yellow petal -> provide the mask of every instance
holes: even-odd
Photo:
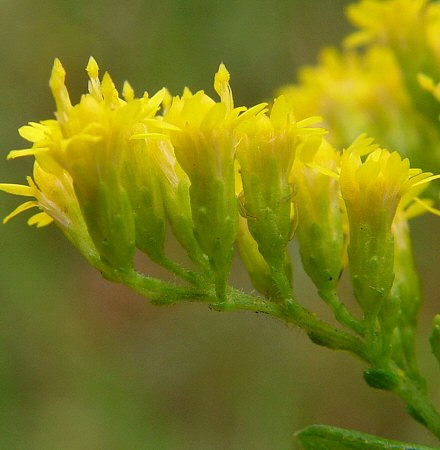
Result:
[[[169,130],[174,131],[181,131],[181,128],[178,127],[170,123],[154,118],[149,118],[142,120],[142,124],[143,123],[147,125],[152,125],[161,129]]]
[[[26,125],[19,128],[18,131],[21,137],[31,142],[37,142],[42,140],[46,137],[45,133],[45,129],[42,129],[42,128],[29,125]]]
[[[162,88],[148,100],[148,107],[151,111],[156,112],[162,104],[163,100],[167,94],[167,90],[164,88]]]
[[[431,213],[435,215],[440,216],[440,210],[431,206],[427,200],[423,200],[416,197],[415,196],[414,201],[420,205],[424,208]]]
[[[125,81],[123,85],[123,87],[122,94],[124,99],[128,102],[132,101],[133,100],[135,95],[132,86],[130,85],[128,81]]]
[[[99,74],[99,67],[95,59],[91,56],[90,57],[88,63],[86,67],[86,70],[90,79],[93,79],[98,78]]]
[[[89,77],[88,88],[89,92],[96,100],[100,101],[104,100],[103,99],[101,88],[101,84],[99,78],[99,67],[96,61],[93,57],[90,57],[86,69]]]
[[[16,184],[0,183],[0,190],[14,195],[17,195],[29,197],[33,197],[34,195],[34,190],[29,186]]]
[[[279,128],[287,126],[288,121],[292,120],[294,118],[292,109],[288,103],[284,95],[281,95],[275,99],[270,113],[270,118],[272,123],[275,128]]]
[[[36,225],[37,229],[48,225],[53,222],[53,218],[46,213],[44,212],[39,212],[28,219],[27,223],[29,226]]]
[[[214,88],[217,93],[220,97],[222,102],[226,105],[228,111],[232,111],[233,107],[233,101],[232,92],[229,83],[230,75],[223,63],[221,63],[217,72],[215,76],[214,83]]]
[[[423,184],[428,183],[436,179],[439,179],[440,177],[440,175],[433,175],[415,183],[412,187],[415,187]]]
[[[48,148],[42,147],[40,148],[34,148],[22,149],[12,150],[8,153],[7,158],[9,160],[21,157],[30,156],[37,155],[35,154],[41,153],[48,150]]]
[[[3,224],[5,224],[11,219],[22,212],[23,212],[31,208],[39,206],[37,205],[39,204],[35,201],[29,201],[20,205],[7,216],[3,219]]]
[[[253,116],[257,116],[258,114],[263,113],[267,111],[267,103],[260,103],[244,111],[236,120],[236,125],[247,120]]]
[[[323,122],[323,118],[320,116],[314,116],[298,121],[297,124],[298,127],[306,127],[310,125],[316,125],[317,123],[321,123]]]
[[[352,34],[345,38],[343,42],[344,47],[348,49],[351,49],[365,45],[372,41],[374,37],[373,33],[366,31],[360,31]]]
[[[56,57],[53,67],[49,83],[49,85],[56,103],[58,113],[64,113],[72,108],[72,105],[70,99],[69,94],[65,85],[65,79],[66,73],[59,59]]]
[[[109,73],[107,71],[102,78],[101,88],[102,94],[107,105],[111,105],[116,106],[119,104],[119,95],[117,90]]]
[[[339,179],[339,175],[335,172],[330,169],[317,164],[309,163],[306,165],[311,168],[316,170],[324,175],[325,175],[337,180]]]

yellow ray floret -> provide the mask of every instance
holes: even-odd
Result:
[[[71,220],[66,213],[70,204],[69,210],[74,203],[79,208],[73,193],[72,179],[65,173],[60,173],[58,177],[43,171],[37,163],[34,164],[34,179],[31,177],[27,177],[28,185],[8,184],[4,183],[0,184],[0,190],[16,195],[35,198],[34,200],[28,201],[20,205],[13,211],[9,215],[4,218],[3,223],[7,223],[10,219],[23,212],[34,207],[40,208],[43,211],[36,214],[29,219],[28,224],[40,227],[50,224],[55,220],[62,228],[68,228],[71,224]]]

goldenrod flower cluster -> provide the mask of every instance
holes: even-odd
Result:
[[[107,72],[101,78],[98,65],[92,57],[87,64],[88,90],[77,103],[71,101],[65,81],[66,73],[59,60],[55,60],[49,84],[56,104],[55,118],[22,126],[18,133],[32,145],[9,153],[8,159],[31,156],[35,159],[33,172],[25,185],[0,183],[0,190],[28,198],[5,218],[4,222],[31,208],[39,209],[27,222],[40,228],[54,222],[79,251],[105,278],[123,283],[158,303],[169,304],[184,300],[209,302],[216,310],[245,309],[269,314],[300,326],[316,344],[352,352],[370,365],[363,375],[370,386],[395,392],[407,402],[409,412],[440,438],[440,416],[428,400],[425,381],[419,372],[413,348],[420,298],[419,282],[413,259],[408,220],[428,210],[440,216],[431,199],[419,198],[429,183],[440,176],[410,166],[408,156],[421,167],[440,172],[440,4],[422,0],[362,0],[348,8],[348,16],[360,30],[347,38],[343,52],[328,48],[322,53],[320,65],[302,69],[298,85],[285,87],[274,101],[247,107],[235,105],[227,69],[222,63],[214,77],[215,100],[201,90],[194,93],[185,87],[181,96],[172,96],[165,87],[152,96],[146,92],[138,97],[126,81],[120,94]],[[342,328],[326,323],[296,300],[289,243],[296,238],[303,267]],[[235,247],[259,295],[246,294],[228,285]],[[338,297],[337,288],[343,270],[348,270],[362,318],[352,313]],[[135,255],[140,252],[172,274],[172,283],[138,272]],[[176,240],[188,257],[183,264],[166,252],[169,238]],[[440,316],[436,317],[430,343],[434,354],[440,362]],[[375,144],[375,140],[404,155]]]
[[[226,68],[221,64],[213,82],[220,100],[216,101],[202,91],[194,93],[185,88],[183,95],[172,97],[165,88],[151,96],[147,92],[137,99],[129,83],[124,84],[121,97],[107,72],[101,79],[96,61],[92,57],[87,66],[89,88],[77,104],[72,104],[65,83],[65,70],[56,59],[49,84],[56,104],[55,119],[29,123],[18,130],[22,137],[32,143],[31,148],[10,151],[9,158],[33,155],[35,159],[34,176],[28,178],[28,185],[0,184],[0,190],[31,198],[6,217],[5,221],[28,208],[38,207],[40,211],[27,221],[40,227],[54,221],[89,261],[109,278],[120,279],[135,272],[134,257],[136,249],[194,286],[212,285],[218,300],[225,300],[234,249],[237,245],[256,288],[274,302],[283,302],[292,298],[292,278],[288,244],[297,233],[304,267],[324,297],[328,298],[337,285],[341,273],[348,260],[356,296],[365,313],[378,313],[393,284],[394,272],[394,222],[397,212],[417,200],[420,188],[435,177],[418,169],[411,169],[408,160],[379,147],[363,135],[341,153],[325,139],[326,130],[318,126],[319,116],[296,120],[292,101],[281,94],[270,107],[264,103],[248,108],[235,106]],[[165,254],[167,232],[172,232],[198,270],[183,267]]]
[[[214,79],[215,100],[201,90],[194,93],[185,87],[181,95],[172,96],[166,88],[138,96],[126,81],[120,94],[108,73],[100,77],[98,63],[91,57],[87,65],[88,90],[77,103],[72,102],[65,82],[66,74],[60,60],[55,60],[49,84],[56,104],[55,118],[22,126],[18,133],[32,145],[9,153],[8,159],[31,156],[35,159],[33,172],[25,185],[0,183],[0,190],[28,198],[5,218],[4,222],[31,208],[39,209],[27,222],[40,228],[54,222],[84,257],[108,279],[125,284],[158,303],[169,304],[185,300],[206,302],[218,310],[245,309],[269,314],[300,326],[316,344],[351,352],[369,364],[363,375],[370,386],[395,392],[406,401],[410,413],[440,438],[440,416],[427,398],[426,384],[416,364],[414,337],[421,298],[418,275],[413,260],[408,220],[427,211],[440,215],[432,200],[420,197],[429,183],[440,176],[410,166],[408,157],[418,165],[440,171],[440,4],[424,0],[362,0],[348,8],[348,17],[360,29],[345,40],[345,50],[325,49],[319,65],[302,69],[298,85],[287,86],[270,104],[261,103],[248,107],[235,105],[226,67],[221,63]],[[336,328],[299,303],[294,283],[290,242],[296,238],[303,267],[339,324]],[[244,293],[228,284],[236,248],[258,295]],[[336,290],[343,270],[349,271],[354,295],[362,314],[353,314],[340,299]],[[138,271],[136,254],[141,253],[171,273],[174,281],[165,281]],[[432,351],[440,362],[440,316],[436,316],[431,339]],[[176,241],[187,256],[184,264],[166,251],[169,238]]]

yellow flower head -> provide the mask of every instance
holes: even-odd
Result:
[[[293,109],[292,99],[282,95],[275,99],[269,114],[264,111],[242,122],[236,129],[237,145],[237,156],[244,171],[250,171],[257,172],[261,177],[271,176],[268,170],[268,164],[275,163],[278,176],[277,180],[267,180],[267,184],[276,183],[287,183],[293,164],[297,148],[302,142],[312,136],[325,134],[326,130],[315,125],[323,119],[313,116],[297,121]]]
[[[404,159],[396,152],[390,152],[375,145],[372,140],[362,135],[343,153],[341,161],[340,178],[341,191],[349,213],[352,217],[356,217],[359,221],[365,221],[372,224],[377,220],[377,224],[390,226],[402,198],[406,194],[410,194],[413,188],[437,178],[428,172],[423,172],[419,169],[410,169],[409,159]],[[365,161],[361,158],[366,155]]]
[[[342,155],[339,179],[341,191],[347,210],[350,234],[350,242],[348,250],[351,274],[356,296],[366,313],[377,314],[391,287],[393,280],[393,242],[392,225],[397,210],[402,202],[406,203],[418,194],[418,187],[438,177],[417,169],[411,169],[408,160],[403,158],[396,152],[392,153],[373,144],[373,140],[361,135]]]
[[[221,63],[214,80],[214,87],[221,100],[217,102],[202,91],[193,93],[186,89],[181,97],[175,96],[163,115],[163,122],[169,127],[164,130],[170,137],[177,160],[191,182],[190,192],[192,216],[194,221],[195,233],[201,248],[207,254],[216,277],[217,291],[221,295],[232,258],[232,250],[238,227],[238,212],[235,191],[235,182],[234,163],[236,147],[234,130],[240,123],[264,109],[265,104],[257,105],[249,110],[244,107],[235,107],[229,81],[229,73]]]
[[[203,91],[199,91],[193,94],[189,89],[185,89],[183,95],[174,97],[170,106],[164,113],[164,122],[174,125],[176,130],[169,130],[176,153],[177,159],[193,181],[199,177],[224,177],[232,170],[235,153],[235,145],[233,137],[233,131],[240,123],[264,109],[267,104],[259,104],[248,110],[244,107],[234,107],[233,95],[229,83],[230,76],[225,66],[221,64],[215,76],[214,87],[220,98],[220,102],[216,102]]]
[[[314,126],[322,119],[318,117],[311,117],[297,121],[293,112],[292,102],[282,95],[275,99],[269,114],[264,111],[242,122],[235,131],[236,140],[237,158],[240,164],[240,173],[242,181],[245,207],[247,214],[258,218],[267,207],[275,209],[283,203],[290,203],[292,192],[291,174],[293,165],[298,148],[309,143],[313,147],[318,147],[321,135],[326,133],[325,129]],[[263,196],[259,200],[257,196]]]
[[[39,123],[32,122],[19,130],[21,136],[34,144],[31,149],[10,152],[9,157],[13,158],[33,154],[42,166],[49,171],[57,171],[56,166],[60,166],[69,172],[74,180],[75,188],[80,189],[86,194],[86,188],[95,184],[111,170],[120,165],[126,155],[128,139],[133,132],[134,125],[142,121],[146,122],[155,115],[165,94],[164,89],[150,99],[147,94],[141,99],[134,99],[133,90],[126,81],[123,88],[124,99],[120,98],[109,74],[105,73],[101,81],[98,76],[99,70],[95,60],[90,58],[87,68],[89,79],[89,93],[82,95],[79,104],[72,105],[65,83],[65,71],[59,60],[55,60],[50,81],[50,86],[57,106],[56,120],[46,120]]]
[[[45,171],[35,162],[33,172],[33,177],[27,177],[28,185],[6,184],[1,182],[0,190],[13,194],[34,199],[25,202],[19,206],[4,219],[3,223],[7,222],[18,214],[35,207],[42,210],[29,218],[28,225],[35,225],[39,228],[48,225],[54,221],[68,238],[94,266],[99,266],[99,256],[87,230],[73,187],[72,180],[68,173],[61,170],[57,176]]]
[[[305,270],[321,292],[330,291],[336,287],[342,270],[345,245],[341,206],[340,201],[340,190],[337,178],[333,173],[339,170],[340,155],[324,138],[319,145],[314,144],[312,148],[305,146],[301,149],[295,161],[292,179],[295,187],[294,201],[298,217],[297,235],[299,242],[301,256]]]
[[[295,118],[291,103],[283,95],[275,99],[269,114],[264,111],[242,122],[236,129],[237,153],[243,187],[243,191],[240,197],[243,215],[247,218],[249,231],[257,243],[260,252],[273,272],[278,271],[285,272],[285,254],[288,243],[292,238],[294,229],[294,210],[292,204],[293,188],[290,178],[297,149],[312,138],[318,136],[315,144],[319,147],[319,136],[326,132],[321,128],[312,126],[321,119],[314,116],[298,122]]]
[[[6,223],[18,214],[34,207],[39,207],[42,211],[31,217],[28,221],[28,225],[34,225],[41,227],[48,225],[55,220],[60,227],[67,229],[70,225],[71,219],[66,213],[68,206],[77,203],[73,190],[72,181],[69,175],[64,172],[59,178],[53,175],[43,171],[36,162],[34,165],[34,179],[27,177],[28,185],[7,184],[5,183],[0,184],[0,189],[5,192],[26,197],[33,197],[34,199],[21,205],[3,219],[3,223]],[[38,184],[33,180],[35,179]]]
[[[161,91],[150,99],[147,94],[141,99],[134,99],[134,92],[126,82],[123,89],[124,99],[120,97],[110,77],[107,72],[100,81],[98,65],[94,59],[90,58],[87,68],[89,79],[89,93],[83,95],[77,105],[72,104],[65,83],[65,71],[59,60],[55,60],[50,81],[50,85],[56,104],[56,120],[46,120],[39,123],[32,123],[19,129],[20,135],[33,144],[31,149],[10,151],[9,158],[34,155],[38,164],[43,170],[46,178],[55,177],[62,179],[66,176],[70,177],[73,188],[90,235],[103,260],[112,267],[121,268],[131,267],[134,250],[134,230],[133,213],[126,190],[123,185],[122,171],[130,157],[130,136],[139,129],[139,122],[144,129],[148,128],[166,92]]]

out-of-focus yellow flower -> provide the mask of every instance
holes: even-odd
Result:
[[[440,3],[427,0],[362,0],[347,7],[347,16],[354,25],[360,29],[346,38],[345,45],[351,48],[367,44],[376,44],[392,48],[403,68],[421,71],[427,70],[430,75],[439,74],[440,68]]]
[[[302,68],[299,72],[299,84],[284,87],[280,90],[292,100],[297,118],[305,118],[318,113],[322,115],[326,127],[329,131],[329,140],[337,147],[348,146],[361,133],[366,132],[393,148],[397,148],[405,155],[412,154],[420,148],[420,119],[414,110],[399,67],[392,52],[386,48],[373,47],[368,49],[361,55],[353,51],[342,53],[330,47],[321,53],[319,65]]]
[[[413,50],[420,50],[417,41],[423,39],[423,32],[427,22],[426,10],[429,0],[362,0],[356,4],[352,4],[347,7],[347,15],[354,25],[360,28],[360,31],[353,33],[346,41],[346,45],[351,46],[355,46],[377,41],[393,46],[406,47]]]
[[[427,120],[437,124],[438,115],[440,111],[439,105],[419,85],[421,73],[439,82],[440,78],[440,4],[426,0],[389,0],[385,1],[371,0],[363,0],[357,4],[351,5],[346,10],[351,21],[361,29],[347,38],[345,43],[349,48],[364,44],[381,46],[392,51],[401,70],[406,87],[411,96],[414,107],[424,115]]]
[[[440,171],[440,129],[438,125],[440,106],[430,93],[436,94],[435,86],[440,80],[440,4],[426,0],[361,0],[348,7],[347,12],[350,19],[360,30],[347,38],[342,53],[332,48],[324,51],[317,66],[301,69],[299,73],[299,84],[285,87],[280,92],[293,97],[298,117],[305,117],[316,114],[322,115],[330,132],[329,139],[336,147],[347,147],[360,134],[365,132],[387,147],[397,149],[405,156],[410,157],[414,164],[427,170]]]

